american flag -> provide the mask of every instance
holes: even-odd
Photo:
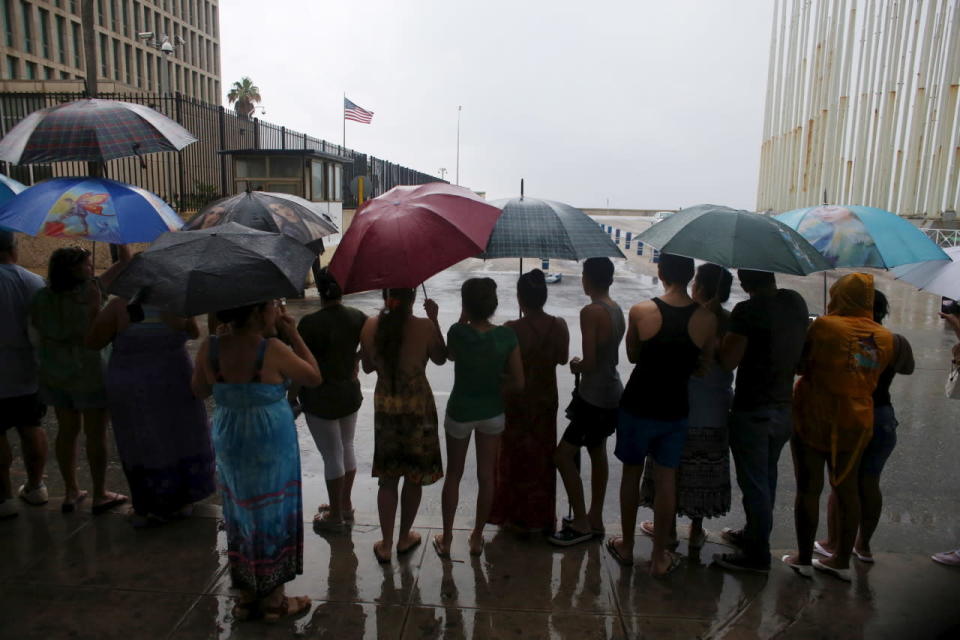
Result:
[[[370,124],[374,113],[360,107],[348,99],[344,98],[344,118],[366,124]]]

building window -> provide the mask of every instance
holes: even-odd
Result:
[[[49,11],[44,9],[39,9],[39,39],[42,58],[52,59],[49,48],[49,38],[50,18]]]
[[[19,60],[15,57],[11,56],[6,56],[6,67],[5,67],[7,79],[16,79],[18,75]]]
[[[56,79],[56,72],[54,68],[45,66],[43,69],[43,73],[41,79],[49,79],[51,80]]]
[[[129,0],[120,0],[121,4],[121,8],[122,30],[124,35],[129,35],[129,5],[128,7]]]
[[[121,75],[120,52],[121,46],[118,40],[112,38],[113,54],[112,58],[113,62],[113,79],[119,81],[121,80]]]
[[[100,33],[99,59],[100,57],[100,75],[105,79],[109,77],[108,70],[108,39],[106,35]]]
[[[7,47],[14,47],[13,32],[13,19],[12,10],[13,8],[10,0],[0,0],[0,9],[2,9],[2,13],[4,32],[4,41]]]
[[[143,52],[139,49],[135,51],[136,61],[136,86],[142,88],[146,88],[143,83],[144,82],[143,67]]]
[[[80,24],[76,22],[71,22],[72,47],[73,61],[73,66],[77,68],[81,68],[81,42],[82,44],[81,28]]]
[[[134,25],[134,30],[135,34],[141,30],[144,30],[141,24],[141,7],[138,1],[134,0],[133,11]]]
[[[23,49],[28,53],[33,53],[33,27],[32,14],[33,6],[28,2],[21,0],[21,8],[23,27]]]
[[[61,16],[56,16],[56,28],[57,50],[57,59],[62,64],[66,64],[66,54],[65,31],[65,19]]]
[[[33,62],[25,62],[25,75],[26,79],[31,80],[36,79],[37,75],[37,65]]]
[[[132,62],[131,55],[131,46],[128,44],[124,44],[124,64],[125,62],[124,70],[124,80],[126,84],[131,85]]]
[[[60,79],[65,80],[69,80],[70,78],[70,73],[66,71],[61,71],[60,74]]]
[[[105,25],[104,19],[104,15],[103,0],[97,0],[97,21],[98,25],[103,26]]]

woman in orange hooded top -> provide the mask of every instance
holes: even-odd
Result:
[[[794,512],[799,553],[782,559],[800,575],[811,577],[813,567],[846,581],[850,580],[849,562],[859,523],[858,467],[863,450],[872,436],[873,422],[873,392],[893,353],[893,335],[873,320],[874,276],[855,272],[842,277],[831,287],[828,314],[817,319],[809,328],[800,365],[800,378],[794,390],[794,413],[795,433],[791,442],[798,488]],[[840,538],[838,550],[832,557],[821,560],[811,559],[818,524],[819,500],[823,487],[823,471],[825,464],[838,499],[840,522]]]

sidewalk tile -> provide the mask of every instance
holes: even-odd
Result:
[[[20,504],[20,515],[0,522],[0,545],[4,558],[0,565],[0,579],[6,580],[22,572],[55,549],[63,547],[67,539],[90,522],[91,516],[84,514],[63,514],[39,507],[30,507]]]

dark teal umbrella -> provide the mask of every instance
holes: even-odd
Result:
[[[591,257],[625,258],[617,246],[596,222],[579,209],[563,203],[520,196],[522,197],[491,202],[503,211],[494,227],[484,252],[478,256],[483,259],[504,258],[553,258],[579,261]]]
[[[687,208],[652,226],[640,234],[637,239],[667,253],[699,259],[728,268],[746,269],[798,275],[831,269],[831,265],[816,249],[795,230],[773,218],[746,211],[715,205],[704,204]]]

